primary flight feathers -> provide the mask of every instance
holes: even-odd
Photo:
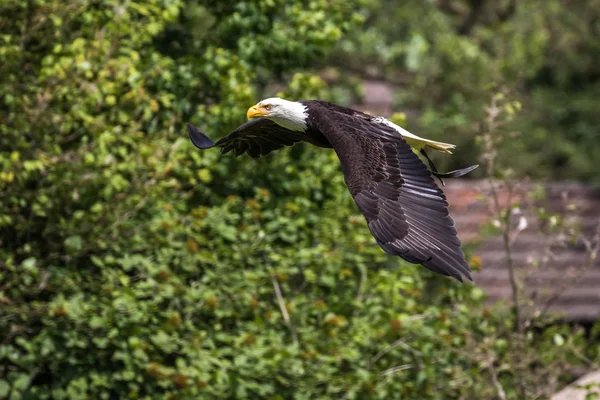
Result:
[[[352,196],[366,219],[369,228],[378,243],[387,253],[398,256],[412,263],[421,264],[433,271],[462,281],[464,277],[471,279],[471,271],[464,257],[453,221],[448,212],[446,197],[434,181],[432,174],[441,179],[461,176],[473,170],[475,166],[443,174],[438,172],[424,150],[428,147],[449,153],[455,146],[422,138],[408,132],[382,117],[374,117],[356,110],[317,100],[292,102],[278,98],[269,98],[248,109],[247,117],[251,119],[215,143],[192,125],[186,124],[192,143],[200,149],[220,147],[224,153],[232,151],[236,156],[246,153],[255,158],[304,140],[319,147],[333,148],[341,162],[345,180]],[[412,150],[411,146],[423,153],[430,164],[432,172]]]

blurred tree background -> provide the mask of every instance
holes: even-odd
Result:
[[[230,1],[186,0],[2,0],[0,12],[0,399],[149,398],[358,398],[449,399],[498,398],[500,384],[507,398],[542,397],[570,379],[569,370],[599,356],[579,329],[558,324],[547,330],[527,332],[527,348],[512,347],[513,328],[508,309],[491,311],[482,306],[482,290],[470,285],[461,285],[385,255],[374,243],[344,184],[337,159],[331,151],[299,145],[259,160],[218,155],[218,151],[198,152],[188,141],[184,125],[189,120],[217,137],[245,120],[245,110],[261,98],[277,94],[293,99],[321,98],[351,105],[359,99],[361,78],[385,79],[396,86],[396,109],[409,115],[404,124],[417,134],[458,143],[461,150],[451,162],[461,166],[474,162],[477,138],[490,96],[500,90],[521,103],[523,110],[510,124],[523,135],[499,149],[519,176],[577,178],[598,183],[600,176],[594,162],[600,142],[597,103],[600,93],[600,1],[553,0],[507,1],[463,0],[234,0]]]
[[[418,116],[407,125],[414,130],[442,139],[450,135],[462,150],[452,160],[454,166],[468,164],[473,152],[477,151],[473,140],[477,130],[472,124],[480,119],[491,92],[500,90],[509,93],[510,97],[521,102],[523,110],[511,127],[523,135],[513,143],[507,142],[503,153],[510,156],[510,164],[519,172],[536,178],[577,179],[600,184],[600,175],[594,166],[600,146],[600,116],[597,104],[600,91],[600,1],[518,0],[491,1],[481,0],[455,1],[451,0],[407,1],[374,0],[366,2],[363,13],[366,19],[361,29],[353,29],[336,49],[335,55],[323,65],[337,65],[340,70],[364,78],[384,79],[396,85],[396,109],[400,111],[414,110]]]

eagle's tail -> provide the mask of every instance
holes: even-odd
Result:
[[[423,150],[426,146],[434,149],[448,154],[452,154],[452,150],[457,146],[452,144],[435,141],[416,136],[405,131],[403,134],[403,137],[413,149],[419,150]]]
[[[401,134],[402,136],[413,149],[418,150],[422,150],[426,147],[430,147],[434,149],[448,154],[452,154],[451,150],[455,148],[455,145],[431,140],[424,138],[418,136],[413,134],[383,117],[375,117],[373,121],[384,124],[391,127]]]
[[[448,154],[452,154],[451,150],[455,148],[457,146],[456,145],[440,142],[429,140],[424,140],[424,145],[428,147],[430,147],[434,149]]]

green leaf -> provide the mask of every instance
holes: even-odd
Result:
[[[4,398],[7,397],[10,391],[10,385],[7,381],[3,380],[0,380],[0,397]]]
[[[83,245],[82,237],[78,236],[70,236],[65,240],[64,244],[67,250],[68,251],[72,253],[76,252],[82,249]]]

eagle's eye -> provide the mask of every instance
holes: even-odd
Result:
[[[272,109],[272,105],[268,104],[264,107],[267,111],[271,111]]]

